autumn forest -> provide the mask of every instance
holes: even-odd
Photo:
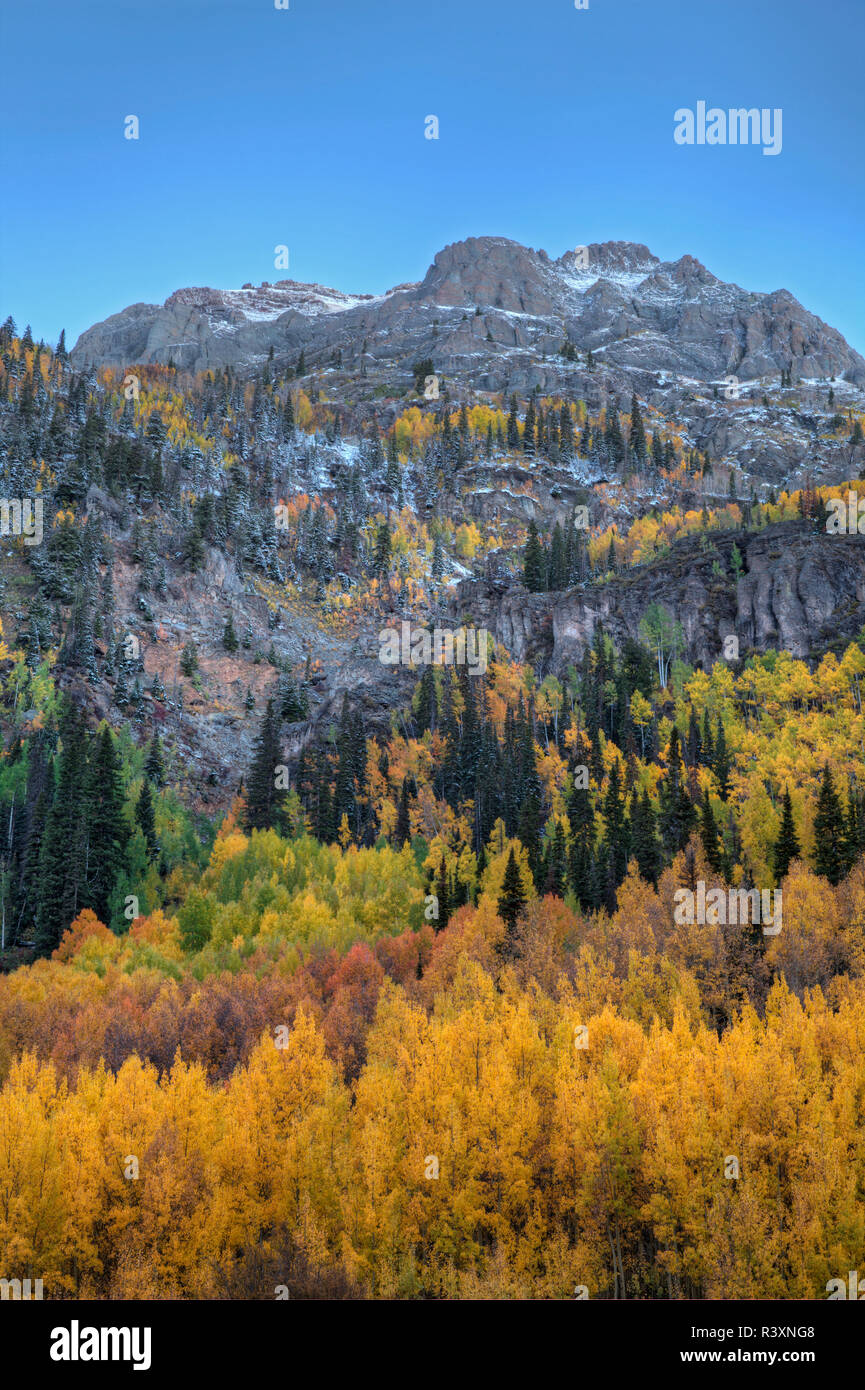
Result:
[[[5,1277],[41,1278],[51,1299],[816,1299],[865,1259],[865,714],[865,633],[860,629],[803,658],[773,646],[709,663],[691,660],[677,612],[653,598],[628,636],[596,624],[579,657],[557,665],[485,633],[485,671],[430,665],[393,675],[364,655],[380,628],[407,615],[457,630],[475,619],[460,580],[514,586],[538,606],[568,590],[629,585],[690,546],[721,593],[735,591],[750,537],[824,533],[828,486],[758,492],[637,398],[600,409],[559,397],[425,404],[416,385],[390,424],[334,403],[304,361],[244,383],[227,370],[186,377],[175,367],[140,368],[140,392],[125,395],[122,373],[82,371],[8,320],[0,333],[0,401],[6,494],[45,502],[40,544],[4,529],[2,559],[0,831],[0,1249]],[[562,468],[592,458],[615,480],[575,490],[548,527],[517,508],[481,524],[467,502],[473,468],[511,467],[513,497],[532,499],[531,465]],[[746,919],[685,920],[678,904],[696,889],[782,893],[784,918],[777,933]],[[855,450],[862,418],[831,412],[826,433]]]

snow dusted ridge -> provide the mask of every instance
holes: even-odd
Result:
[[[503,237],[472,237],[444,246],[420,283],[398,285],[383,294],[347,294],[332,287],[286,280],[226,289],[190,288],[177,290],[161,305],[135,304],[83,333],[71,355],[76,365],[124,365],[169,361],[184,370],[202,371],[230,364],[241,372],[256,371],[271,356],[279,367],[295,366],[302,351],[307,372],[321,372],[336,362],[343,374],[338,389],[345,400],[372,392],[401,397],[413,382],[411,363],[433,359],[437,370],[457,386],[486,392],[515,391],[524,396],[535,389],[579,397],[644,390],[658,373],[715,384],[732,373],[741,381],[778,378],[792,369],[794,379],[842,379],[865,387],[865,362],[837,332],[805,309],[785,290],[757,294],[718,279],[691,254],[666,263],[640,243],[614,241],[573,246],[557,259]],[[604,366],[604,383],[591,374],[594,362]]]
[[[388,295],[346,294],[334,288],[288,280],[264,282],[258,287],[248,284],[239,289],[217,290],[206,288],[189,288],[178,290],[165,301],[164,309],[183,305],[204,311],[214,325],[224,321],[226,329],[236,325],[239,316],[248,323],[274,322],[286,313],[298,313],[307,317],[341,312],[366,304],[381,303]]]

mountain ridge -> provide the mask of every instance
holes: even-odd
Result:
[[[621,371],[678,371],[708,379],[735,372],[743,382],[792,367],[797,377],[839,377],[865,385],[865,361],[836,330],[803,307],[784,287],[758,293],[718,279],[692,254],[663,262],[641,242],[609,241],[565,251],[558,259],[504,237],[486,236],[453,241],[437,252],[422,281],[398,284],[381,295],[351,294],[318,284],[286,280],[244,285],[239,291],[187,286],[174,291],[161,306],[136,302],[83,332],[71,353],[75,365],[124,365],[173,361],[184,369],[198,371],[230,365],[238,371],[252,371],[272,354],[277,361],[303,351],[310,362],[350,349],[353,339],[363,336],[371,361],[409,369],[408,359],[437,345],[447,373],[488,390],[521,389],[506,359],[517,349],[544,360],[569,341],[577,352],[603,353],[610,366]],[[473,312],[468,328],[432,318],[434,310]]]

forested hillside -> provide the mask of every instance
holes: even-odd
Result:
[[[0,331],[0,491],[32,504],[32,529],[4,522],[0,548],[0,964],[0,1242],[7,1270],[43,1279],[50,1298],[396,1297],[815,1298],[865,1257],[865,715],[865,620],[860,535],[837,537],[851,561],[830,569],[831,500],[861,486],[863,402],[829,403],[815,426],[836,463],[837,483],[772,484],[705,450],[684,422],[643,401],[465,390],[423,395],[434,361],[418,360],[400,398],[355,400],[303,359],[239,376],[230,366],[194,374],[169,363],[90,371],[7,322]],[[452,634],[482,629],[482,666],[380,661],[381,630],[405,623]],[[700,892],[776,894],[778,931],[752,920],[682,920],[681,900]],[[772,622],[787,599],[783,552],[820,580],[820,605],[803,606],[801,655],[782,649]],[[737,634],[736,615],[753,590],[767,620]],[[664,602],[663,586],[681,582],[682,605]]]

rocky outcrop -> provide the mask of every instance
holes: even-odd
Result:
[[[531,595],[516,591],[503,593],[484,581],[463,582],[453,612],[487,628],[517,659],[531,661],[546,669],[560,670],[582,657],[600,622],[616,643],[640,636],[640,625],[651,604],[660,602],[681,625],[685,660],[707,669],[723,655],[725,637],[737,636],[741,656],[778,647],[802,659],[816,660],[829,649],[840,650],[865,627],[865,537],[826,534],[796,522],[776,524],[759,533],[712,533],[708,549],[693,537],[677,543],[661,563],[631,570],[605,584],[588,585],[562,593]],[[733,562],[734,544],[742,557],[742,574],[737,580]]]

